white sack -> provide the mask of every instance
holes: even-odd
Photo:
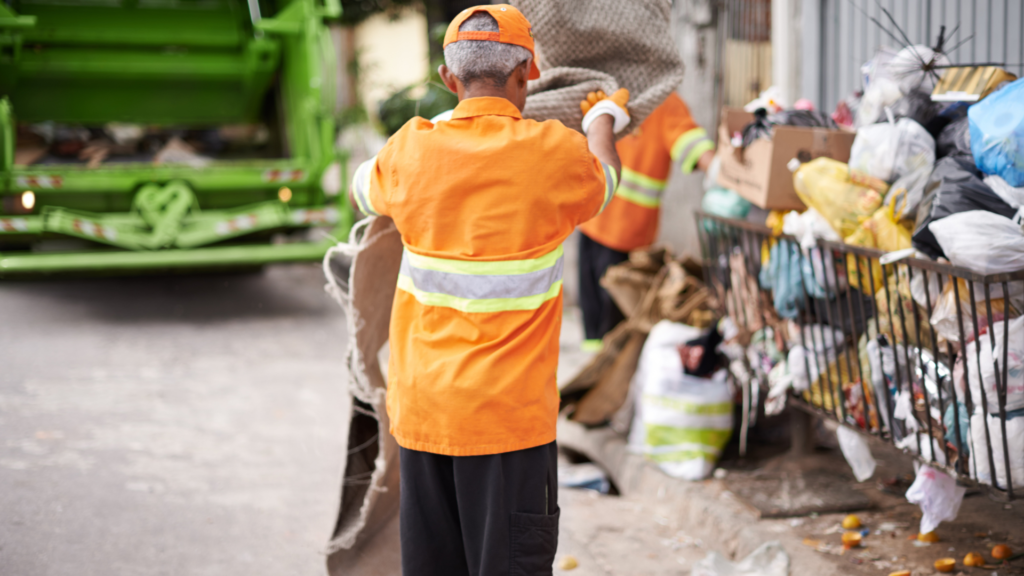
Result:
[[[975,210],[950,215],[929,224],[929,228],[949,260],[954,265],[964,267],[979,274],[991,274],[1015,272],[1024,269],[1024,231],[1010,219],[994,213],[982,210]]]

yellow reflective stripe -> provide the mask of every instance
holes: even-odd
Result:
[[[686,147],[702,138],[707,138],[706,130],[698,127],[690,130],[681,135],[672,146],[670,154],[673,162],[677,162],[681,158]]]
[[[377,156],[374,157],[360,165],[357,169],[353,179],[353,196],[360,210],[365,214],[379,216],[380,214],[374,209],[370,196],[371,176],[377,160]]]
[[[660,206],[660,199],[651,197],[631,190],[624,185],[620,185],[616,191],[616,196],[633,203],[648,208],[656,208]]]
[[[659,180],[634,171],[628,168],[624,167],[622,169],[622,183],[629,182],[634,183],[642,187],[658,190],[662,190],[666,187],[667,181],[665,180]]]
[[[609,165],[602,163],[606,178],[605,197],[600,210],[599,213],[605,209],[613,197],[618,186],[618,182],[615,170]]]
[[[449,273],[472,275],[514,275],[540,271],[552,267],[563,254],[564,248],[560,245],[557,249],[536,259],[501,261],[470,261],[446,259],[425,256],[406,251],[410,264],[417,268]]]
[[[712,141],[705,139],[693,146],[682,163],[681,168],[683,173],[688,174],[692,172],[703,154],[709,151],[713,151],[715,147]]]
[[[515,298],[471,299],[436,293],[427,292],[417,289],[412,279],[405,275],[399,275],[398,288],[412,295],[421,304],[431,306],[446,307],[468,313],[484,313],[510,311],[535,310],[544,303],[558,296],[562,287],[562,279],[555,282],[546,293],[531,296]]]

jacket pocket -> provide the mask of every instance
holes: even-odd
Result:
[[[550,576],[553,572],[553,564],[557,548],[560,510],[551,515],[513,513],[511,517],[511,533],[510,576]]]

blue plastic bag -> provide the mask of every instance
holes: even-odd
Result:
[[[977,168],[987,174],[993,174],[1001,177],[1012,186],[1019,187],[1024,186],[1024,79],[1020,79],[991,94],[968,109],[971,148]]]

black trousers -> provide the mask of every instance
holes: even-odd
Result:
[[[554,442],[541,446],[508,453],[480,456],[452,457],[400,448],[401,488],[400,524],[403,576],[522,576],[551,575],[557,546],[559,511],[557,503],[557,447]]]
[[[605,288],[600,286],[599,281],[609,267],[628,260],[628,253],[609,248],[581,233],[579,245],[579,298],[583,319],[585,338],[589,340],[602,338],[625,318]]]

